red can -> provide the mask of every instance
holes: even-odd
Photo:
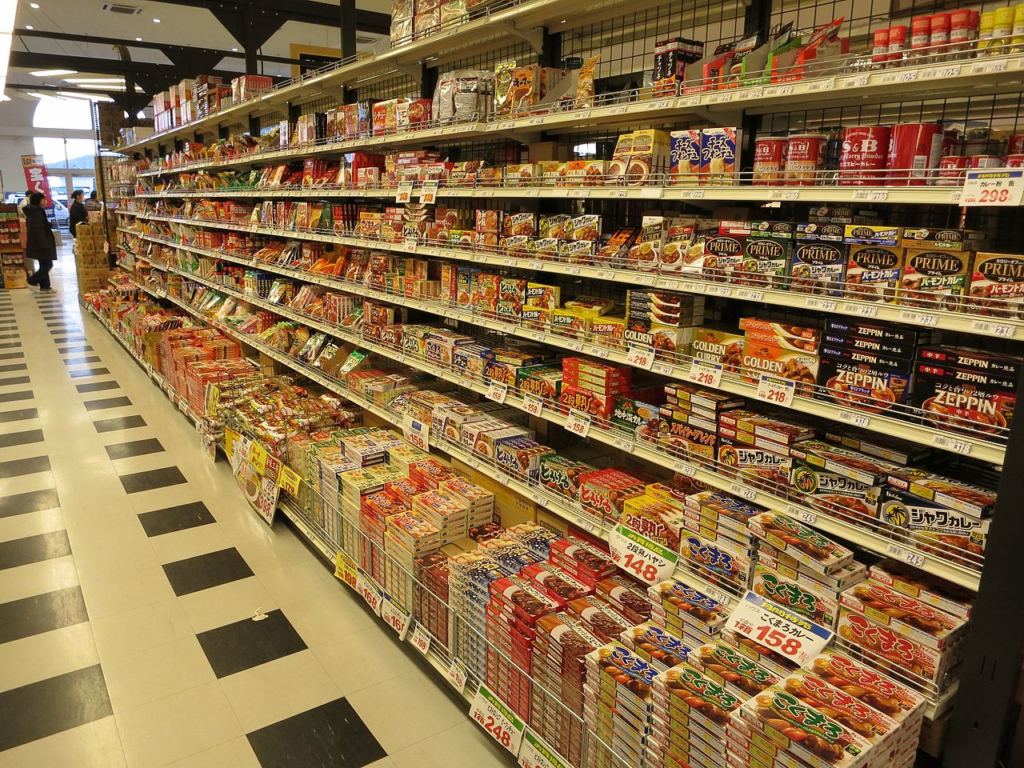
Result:
[[[817,173],[823,169],[827,147],[827,137],[823,134],[799,134],[790,136],[787,140],[784,174],[786,185],[811,186],[817,184]]]
[[[889,28],[889,38],[888,57],[889,61],[898,61],[902,59],[907,47],[908,27],[905,25],[896,25]]]
[[[1007,148],[1007,154],[1024,154],[1024,134],[1016,134],[1009,137]]]
[[[1024,168],[1024,154],[1012,154],[1005,157],[1005,167],[1010,168]]]
[[[891,127],[887,167],[888,171],[889,184],[895,186],[915,186],[926,185],[933,169],[937,167],[941,156],[944,137],[941,124],[936,123],[925,124],[899,124]]]
[[[889,37],[890,30],[887,27],[883,29],[875,30],[873,34],[872,57],[872,62],[876,64],[882,64],[888,60]]]
[[[839,164],[839,186],[859,186],[884,185],[886,176],[885,171],[890,135],[890,128],[886,126],[860,126],[847,128],[843,131]]]
[[[951,12],[950,36],[951,50],[955,51],[959,51],[967,49],[970,38],[970,30],[973,17],[971,10],[967,9],[959,9]]]
[[[961,156],[943,156],[940,161],[934,182],[935,186],[959,186],[963,183],[965,176],[965,172],[969,165],[969,158]]]
[[[754,148],[753,175],[753,184],[763,186],[778,185],[782,183],[786,154],[787,139],[783,137],[764,137],[756,140]]]
[[[911,34],[910,43],[911,57],[916,57],[924,55],[924,49],[928,48],[930,42],[931,28],[931,16],[919,16],[912,18],[911,24]]]
[[[947,12],[941,12],[931,15],[930,34],[930,43],[931,49],[928,53],[932,56],[937,56],[941,57],[949,51],[951,20],[951,14]]]
[[[1004,166],[1004,161],[1002,157],[991,155],[977,155],[969,158],[970,163],[969,167],[972,169],[979,169],[998,168]]]

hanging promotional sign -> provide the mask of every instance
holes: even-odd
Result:
[[[42,155],[22,155],[21,158],[28,191],[41,193],[45,196],[44,207],[52,207],[52,199],[44,162]]]

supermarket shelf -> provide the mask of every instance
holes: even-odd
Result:
[[[586,354],[621,365],[632,365],[627,350],[577,340],[541,330],[478,315],[440,302],[400,296],[336,278],[312,274],[224,253],[213,249],[178,244],[151,236],[141,236],[144,240],[205,257],[223,260],[309,283],[414,308],[440,316],[452,318],[486,329],[527,339],[575,353]],[[877,431],[927,446],[948,443],[948,432],[905,420],[838,405],[818,399],[798,395],[793,398],[792,410]],[[970,436],[957,437],[962,452],[991,463],[1001,464],[1005,456],[1005,446]],[[757,385],[730,374],[721,378],[720,390],[745,397],[751,401],[756,400]],[[650,370],[685,382],[689,373],[689,364],[655,362]],[[296,312],[296,318],[311,324],[316,322]],[[286,314],[287,309],[268,303],[267,308],[276,307],[279,314]],[[334,327],[325,324],[325,332],[336,334]],[[259,300],[246,299],[262,307]],[[141,260],[150,261],[142,256],[137,256]],[[220,285],[211,281],[213,288]]]
[[[589,437],[662,467],[688,476],[724,491],[738,493],[751,502],[767,508],[786,512],[829,534],[840,537],[870,551],[883,555],[892,555],[890,548],[899,542],[818,510],[748,486],[670,453],[663,445],[635,438],[631,433],[590,428]],[[306,317],[296,312],[225,287],[213,281],[189,273],[167,268],[187,278],[335,337],[345,339],[364,348],[487,397],[489,387],[452,371],[363,339],[360,335]],[[356,397],[338,383],[301,365],[288,356],[226,326],[212,324],[246,344],[254,347],[332,390],[342,394],[394,423],[396,417]],[[913,550],[924,559],[922,569],[974,590],[978,588],[980,575],[977,571],[951,562],[939,554]],[[140,284],[141,289],[157,297],[166,298],[207,323],[212,322],[185,302]],[[592,531],[596,525],[577,510],[558,510],[559,515]],[[541,417],[563,427],[572,416],[545,409]],[[528,490],[517,489],[538,503],[545,496],[529,485],[510,479],[509,484],[516,483]],[[509,392],[503,402],[529,413],[524,398]],[[719,588],[710,587],[716,597],[723,593]],[[469,464],[478,460],[466,454]]]
[[[698,203],[702,201],[726,201],[762,204],[769,201],[828,203],[863,203],[954,205],[960,202],[962,187],[936,186],[895,187],[877,186],[756,186],[748,185],[559,187],[522,185],[514,187],[438,187],[437,196],[447,198],[542,199],[600,199],[636,201],[670,200]],[[152,192],[136,194],[137,198],[169,199],[212,198],[308,199],[341,198],[394,198],[399,190],[395,188],[330,188],[238,190],[227,189],[199,192]]]
[[[496,133],[512,133],[521,140],[544,131],[570,130],[583,126],[629,126],[663,119],[685,117],[720,125],[738,125],[741,110],[753,114],[791,111],[795,102],[809,109],[828,109],[846,106],[945,97],[954,92],[978,96],[1019,91],[1024,55],[1013,54],[991,58],[935,63],[807,79],[783,84],[750,86],[661,98],[638,99],[634,90],[608,98],[598,97],[590,108],[464,123],[240,156],[226,160],[202,160],[164,170],[138,172],[140,177],[190,170],[236,167],[271,161],[416,144],[432,145],[469,140]],[[338,86],[409,61],[412,47],[422,46],[444,51],[444,40],[430,39],[320,75],[172,131],[122,149],[130,153],[180,137],[194,140],[195,132],[240,122],[244,117],[308,96],[321,96],[324,88]],[[568,23],[551,28],[555,33],[573,25],[572,14],[577,10],[600,11],[577,0],[536,0],[496,15],[477,28],[475,21],[452,30],[460,38],[490,24],[501,29],[503,13],[522,13],[526,6],[537,6],[533,20],[566,19]],[[621,0],[614,0],[603,6],[616,6]]]
[[[255,225],[134,213],[137,219],[266,235],[279,238],[328,243],[407,254],[459,260],[482,264],[561,274],[621,283],[630,286],[643,286],[723,298],[734,298],[778,306],[917,325],[967,333],[1024,339],[1024,320],[1006,318],[996,320],[971,314],[933,309],[919,311],[896,305],[837,298],[825,298],[785,290],[766,288],[746,288],[690,276],[564,263],[495,252],[435,246],[419,241],[392,242],[309,230],[303,231],[280,229]],[[121,229],[126,233],[141,236],[143,232]]]

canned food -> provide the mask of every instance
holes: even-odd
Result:
[[[828,139],[824,134],[799,134],[788,137],[787,141],[784,174],[786,185],[812,186],[817,182],[818,172],[823,169]]]
[[[910,55],[912,58],[924,55],[924,49],[928,48],[930,42],[931,28],[931,16],[918,16],[913,18],[911,22]]]
[[[889,61],[899,61],[902,59],[907,47],[908,27],[905,25],[896,25],[889,28],[889,40],[888,57]]]
[[[933,56],[938,56],[944,58],[942,55],[948,53],[948,45],[950,41],[951,13],[946,12],[935,13],[931,16],[930,35],[930,42],[931,50],[928,52]]]
[[[994,25],[992,35],[992,40],[989,47],[989,55],[1002,55],[1008,52],[1013,29],[1015,9],[1011,7],[997,8],[994,14]]]
[[[782,183],[785,164],[787,139],[783,137],[764,137],[756,140],[754,149],[753,180],[753,185],[778,185]]]
[[[1007,145],[1007,154],[1024,154],[1024,134],[1016,134],[1010,136]]]
[[[972,169],[982,169],[1003,167],[1004,163],[1003,158],[995,155],[977,155],[969,158],[970,163],[969,167]]]
[[[990,55],[988,49],[991,47],[995,24],[995,13],[991,11],[980,14],[979,20],[977,44],[977,49],[982,56]]]
[[[1012,154],[1005,157],[1005,167],[1010,168],[1024,168],[1024,154]]]
[[[880,185],[885,183],[885,170],[891,130],[885,126],[860,126],[847,128],[843,132],[839,168],[839,186],[857,186]]]
[[[888,160],[888,176],[890,185],[899,186],[918,186],[927,184],[931,170],[937,168],[941,155],[944,137],[941,124],[936,123],[925,124],[899,124],[891,127]]]
[[[890,30],[886,28],[877,30],[873,33],[872,56],[872,62],[876,64],[884,64],[888,58],[889,36]]]
[[[965,177],[965,172],[969,165],[969,158],[961,156],[946,156],[941,158],[934,182],[935,186],[961,186]]]
[[[972,12],[968,9],[959,9],[951,12],[950,17],[950,36],[951,50],[959,51],[965,50],[966,44],[970,41],[971,32],[970,32],[973,16]]]

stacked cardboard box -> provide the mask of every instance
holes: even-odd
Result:
[[[105,238],[103,225],[99,223],[88,224],[82,223],[77,226],[74,249],[80,294],[105,288],[109,272],[109,265],[108,256],[105,250]]]

